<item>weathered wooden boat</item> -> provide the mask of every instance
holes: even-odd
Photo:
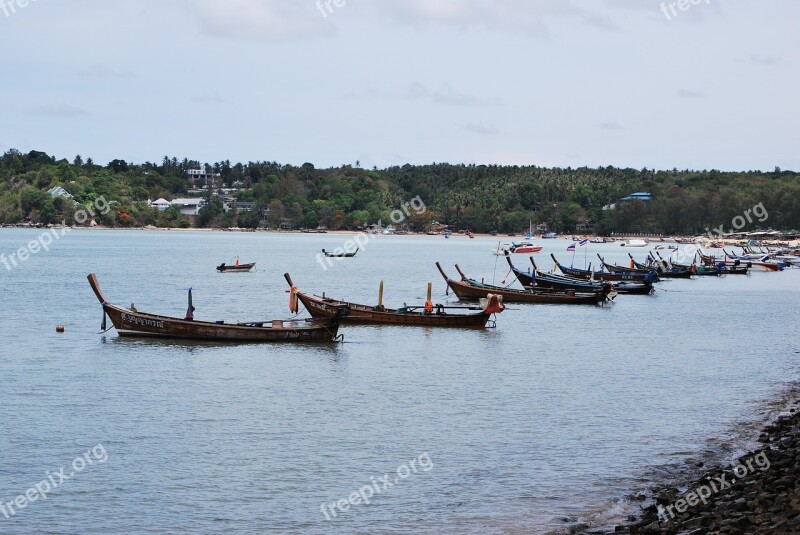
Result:
[[[601,266],[610,272],[615,273],[637,274],[642,275],[653,272],[658,271],[654,268],[648,269],[640,269],[633,267],[619,266],[615,264],[610,264],[606,262],[603,257],[598,254],[597,255],[601,262]]]
[[[722,269],[711,266],[701,265],[696,267],[696,271],[695,273],[699,276],[721,276],[724,272]]]
[[[783,265],[766,260],[760,261],[754,261],[747,258],[743,258],[729,253],[723,248],[723,252],[727,260],[733,261],[746,262],[749,267],[758,269],[770,272],[781,271],[784,269]]]
[[[532,257],[530,259],[533,267],[532,271],[525,272],[520,270],[513,264],[509,255],[506,255],[506,259],[511,271],[522,286],[528,289],[534,288],[545,289],[570,290],[595,292],[593,291],[602,291],[605,285],[609,285],[610,290],[610,283],[599,281],[596,282],[584,279],[578,279],[541,272]]]
[[[660,274],[666,272],[668,272],[674,268],[678,268],[680,270],[695,272],[696,266],[685,264],[680,264],[673,262],[667,262],[656,250],[659,260],[655,259],[652,254],[648,253],[648,263],[637,262],[629,252],[628,255],[631,261],[632,267],[642,270],[656,270],[656,272]]]
[[[234,272],[249,272],[255,267],[256,263],[241,264],[227,265],[223,263],[215,268],[219,273]]]
[[[460,300],[477,300],[485,298],[490,294],[500,295],[504,302],[548,304],[598,304],[615,297],[615,293],[604,290],[597,292],[578,292],[570,290],[564,291],[539,289],[535,290],[521,290],[505,288],[486,284],[466,277],[457,265],[456,268],[463,280],[458,281],[451,279],[446,275],[437,261],[436,266],[442,276],[449,286]]]
[[[355,257],[360,248],[356,248],[355,251],[349,252],[344,252],[344,251],[340,253],[336,252],[327,251],[324,249],[322,249],[322,253],[327,257],[342,258],[350,258]]]
[[[290,321],[277,320],[227,324],[221,321],[216,322],[194,321],[191,291],[189,289],[189,303],[186,318],[179,318],[141,312],[132,307],[128,308],[109,303],[101,291],[95,274],[90,274],[87,278],[104,311],[103,324],[103,332],[108,331],[105,327],[107,315],[120,336],[129,337],[154,337],[234,342],[331,342],[337,340],[340,318],[347,313],[346,306],[336,310],[335,317],[324,320],[313,319]]]
[[[629,280],[611,281],[581,277],[580,278],[568,275],[561,276],[554,274],[541,272],[537,267],[533,259],[531,259],[536,277],[536,282],[539,283],[539,278],[543,276],[547,279],[557,278],[563,281],[577,281],[590,282],[593,284],[607,284],[611,286],[612,290],[619,294],[636,295],[648,295],[654,292],[654,287],[651,279]],[[586,271],[591,272],[591,264]],[[556,261],[556,267],[560,266]]]
[[[534,271],[524,272],[518,269],[507,259],[512,271],[520,283],[527,289],[546,288],[558,290],[596,291],[608,288],[609,292],[614,291],[618,294],[643,295],[652,293],[654,290],[652,282],[644,281],[639,282],[631,281],[610,282],[606,281],[594,281],[583,278],[579,278],[540,271],[532,257],[530,258]]]
[[[481,306],[469,307],[457,306],[457,307],[431,303],[427,306],[406,306],[396,309],[385,308],[382,304],[382,283],[378,305],[374,306],[352,303],[321,296],[312,295],[301,292],[295,287],[288,272],[285,277],[293,293],[314,318],[334,318],[342,307],[347,307],[349,313],[341,318],[342,323],[368,325],[395,325],[437,327],[456,327],[481,329],[486,327],[495,328],[495,322],[490,320],[491,316],[504,310],[501,298],[489,296]],[[477,313],[449,313],[453,310],[477,310]]]
[[[743,263],[738,260],[734,260],[720,259],[711,255],[704,254],[702,250],[698,250],[698,255],[703,265],[720,269],[725,275],[748,275],[751,267],[749,263]]]
[[[691,271],[678,268],[665,268],[661,270],[655,269],[653,270],[657,272],[659,278],[691,278]],[[646,273],[649,271],[630,267],[619,266],[605,262],[603,258],[598,253],[598,257],[601,261],[603,267],[609,271],[617,273],[637,273],[639,274]]]
[[[689,264],[681,264],[664,259],[657,250],[656,252],[659,260],[655,262],[655,264],[660,275],[664,275],[668,278],[688,278],[685,273],[687,272],[691,275],[697,274],[697,266],[695,263]]]
[[[645,273],[617,273],[602,271],[595,271],[570,267],[564,265],[559,263],[553,254],[551,255],[556,267],[564,274],[569,276],[588,280],[618,282],[645,282],[649,283],[658,282],[659,278],[655,270]]]

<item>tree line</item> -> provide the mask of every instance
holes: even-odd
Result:
[[[596,234],[629,233],[700,234],[729,221],[761,202],[770,215],[767,221],[750,223],[747,230],[769,227],[786,230],[800,229],[800,174],[776,168],[772,171],[664,170],[607,167],[551,168],[532,166],[467,165],[439,163],[367,169],[351,165],[320,169],[309,163],[296,166],[264,161],[231,164],[228,160],[211,164],[165,156],[161,162],[131,163],[116,159],[103,166],[77,155],[71,162],[35,150],[26,154],[10,149],[0,159],[0,224],[52,224],[71,221],[75,212],[103,197],[113,208],[95,217],[97,224],[118,227],[158,226],[163,227],[267,227],[355,229],[381,221],[386,224],[392,211],[418,195],[428,209],[404,222],[410,230],[423,231],[436,221],[456,230],[522,232],[532,224],[563,233],[592,228]],[[187,174],[190,169],[201,169],[219,176],[218,187],[235,188],[234,201],[252,203],[253,209],[246,212],[224,211],[222,198],[210,190],[205,193],[207,203],[196,218],[187,218],[174,206],[161,213],[148,204],[149,199],[185,197],[190,186]],[[634,191],[650,193],[651,201],[620,202]],[[46,191],[60,185],[74,199],[54,198]]]

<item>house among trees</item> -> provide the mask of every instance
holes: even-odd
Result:
[[[203,169],[187,169],[188,180],[193,188],[201,187],[202,188],[215,188],[219,186],[221,175],[217,173],[210,172]]]
[[[173,206],[177,208],[183,216],[197,216],[199,213],[201,208],[206,205],[206,200],[201,198],[179,198],[169,201],[162,198],[148,204],[160,212],[166,211],[169,207]]]
[[[651,194],[647,192],[637,192],[629,195],[619,200],[620,203],[624,203],[636,201],[649,202],[651,201]],[[616,209],[617,203],[614,203],[609,205],[604,205],[602,208],[603,211],[612,210]]]
[[[156,209],[160,212],[163,212],[168,209],[171,205],[171,203],[163,198],[159,198],[158,200],[148,203],[151,207]]]
[[[77,206],[79,203],[74,200],[73,196],[60,186],[51,188],[48,192],[52,198],[62,198],[68,201],[72,201],[73,206]]]
[[[621,199],[620,202],[626,202],[637,201],[649,202],[651,199],[651,194],[644,192],[637,192]]]

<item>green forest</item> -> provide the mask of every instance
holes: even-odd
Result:
[[[91,207],[100,197],[113,208],[94,218],[99,225],[114,227],[239,227],[355,229],[381,221],[387,225],[391,212],[418,195],[428,209],[422,214],[415,214],[403,223],[412,231],[426,231],[434,221],[456,230],[518,232],[528,229],[529,222],[560,233],[589,229],[598,234],[626,233],[699,234],[722,224],[729,228],[732,218],[762,202],[770,217],[764,222],[753,221],[746,230],[769,227],[784,230],[800,230],[800,174],[776,168],[772,171],[662,170],[607,167],[557,168],[439,163],[364,169],[357,164],[319,170],[311,162],[296,166],[264,161],[231,164],[230,160],[211,164],[165,156],[161,162],[136,164],[117,159],[103,165],[77,155],[71,162],[35,150],[26,154],[9,149],[0,160],[0,225],[74,223],[75,211]],[[232,195],[239,202],[254,203],[250,212],[223,211],[223,198],[210,191],[205,194],[207,203],[196,217],[184,217],[175,206],[161,212],[149,206],[148,200],[187,197],[189,169],[199,169],[219,174],[220,187],[238,187]],[[620,199],[634,192],[649,192],[651,202],[636,201],[621,203]],[[58,185],[74,198],[54,197],[47,192]],[[616,202],[616,209],[602,209]]]

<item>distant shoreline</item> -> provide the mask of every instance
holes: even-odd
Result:
[[[249,229],[198,228],[158,227],[151,228],[139,227],[73,226],[69,227],[55,226],[40,226],[2,225],[0,229],[21,229],[34,230],[68,228],[72,230],[79,230],[96,231],[100,230],[117,231],[183,232],[255,233],[272,234],[299,234],[320,235],[327,234],[332,235],[351,236],[361,234],[367,231],[347,230],[307,231],[299,230]],[[677,243],[676,240],[686,240],[687,244],[698,237],[677,235],[667,236],[643,235],[616,235],[605,237],[614,240],[603,243],[617,243],[629,240],[646,240],[652,243]],[[542,237],[526,238],[520,235],[510,236],[506,234],[470,233],[473,238],[495,239],[501,242],[508,242],[522,240],[532,240],[543,241]],[[375,236],[391,236],[395,237],[412,236],[423,236],[440,239],[444,237],[442,233],[430,234],[423,232],[409,232],[402,234],[388,234],[376,233]],[[800,246],[800,239],[769,239],[763,241],[764,245],[775,245],[779,243],[787,243],[792,247]],[[602,236],[582,234],[563,234],[556,239],[569,241],[573,237],[592,240]],[[743,241],[743,238],[715,238],[711,241],[721,242],[728,246],[734,246]],[[469,239],[469,235],[461,233],[452,233],[449,237],[457,239]],[[637,249],[647,247],[633,247]]]

